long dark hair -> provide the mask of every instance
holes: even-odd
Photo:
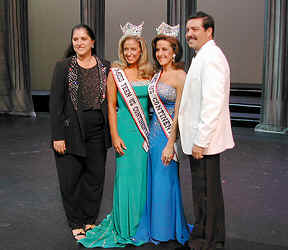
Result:
[[[156,71],[161,70],[162,66],[159,63],[156,57],[156,46],[158,41],[163,40],[168,41],[170,44],[175,54],[175,59],[173,64],[174,68],[179,69],[184,69],[184,62],[181,61],[181,59],[183,55],[183,50],[182,46],[177,38],[169,36],[163,35],[157,35],[152,41],[152,53],[155,65]]]
[[[72,56],[76,54],[76,52],[74,50],[72,42],[73,35],[75,30],[80,29],[82,28],[86,30],[88,35],[91,39],[92,40],[94,40],[94,46],[95,47],[91,48],[91,53],[92,55],[96,55],[96,46],[95,35],[93,31],[88,25],[84,24],[78,24],[73,27],[71,32],[70,43],[69,47],[67,48],[64,54],[64,57],[67,58]]]

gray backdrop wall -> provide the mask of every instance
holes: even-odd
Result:
[[[106,41],[105,54],[107,59],[112,61],[118,58],[118,42],[121,36],[122,36],[122,32],[120,28],[120,23],[123,27],[127,21],[137,25],[144,21],[144,30],[143,35],[147,42],[147,46],[149,47],[150,59],[152,59],[151,54],[150,46],[152,38],[155,36],[155,29],[161,22],[166,21],[166,17],[167,7],[166,0],[123,0],[119,1],[115,0],[106,0],[105,13],[105,22],[106,26],[105,41]]]
[[[29,0],[29,36],[31,73],[32,83],[32,90],[49,90],[50,88],[52,74],[54,66],[57,60],[61,59],[67,46],[70,41],[70,33],[73,25],[80,23],[80,0],[74,0]]]
[[[265,5],[265,1],[237,0],[198,0],[197,5],[198,10],[202,10],[211,13],[216,20],[216,35],[215,39],[224,51],[230,62],[231,74],[231,83],[262,83],[262,77],[264,42],[264,27]]]
[[[262,83],[263,48],[264,40],[264,13],[265,1],[235,0],[198,0],[198,10],[206,11],[212,14],[216,20],[216,40],[225,52],[230,62],[231,70],[231,81],[234,83]],[[52,0],[48,1],[44,0],[29,0],[29,28],[31,64],[32,90],[49,90],[52,71],[56,60],[61,58],[70,38],[70,31],[72,26],[80,22],[80,1],[76,0]],[[166,21],[167,5],[167,0],[106,0],[105,5],[105,57],[109,60],[114,61],[117,57],[118,41],[121,35],[120,24],[124,24],[129,21],[138,25],[142,20],[145,22],[144,31],[144,35],[149,46],[153,36],[155,35],[154,28],[163,21]]]

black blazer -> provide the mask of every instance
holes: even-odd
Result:
[[[67,153],[73,154],[85,157],[86,153],[84,141],[84,132],[82,124],[80,112],[76,111],[71,100],[70,94],[68,90],[68,79],[67,79],[69,67],[71,62],[71,57],[70,57],[56,63],[52,80],[50,95],[50,103],[49,105],[50,111],[51,133],[52,145],[54,140],[65,140]],[[101,109],[105,118],[105,147],[107,148],[111,147],[111,138],[109,129],[107,99],[105,99],[101,106]],[[110,62],[100,59],[102,63],[106,68],[106,75],[108,75],[110,67]]]

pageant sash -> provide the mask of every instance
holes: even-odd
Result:
[[[133,119],[141,134],[144,139],[143,147],[146,152],[148,151],[149,147],[148,137],[149,135],[149,128],[147,124],[144,112],[140,103],[133,88],[126,77],[125,74],[122,69],[116,68],[112,68],[111,71],[116,84],[119,91],[124,100]]]
[[[150,84],[149,83],[148,90],[149,96],[155,112],[163,131],[167,138],[168,139],[171,133],[172,126],[173,122],[173,120],[170,114],[163,103],[162,102],[157,92],[157,84],[161,75],[161,72],[157,72],[153,77]],[[178,161],[178,152],[177,148],[176,143],[174,143],[174,147],[175,153],[173,157],[173,160]]]

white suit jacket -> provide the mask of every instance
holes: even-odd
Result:
[[[213,39],[204,44],[201,48],[191,63],[186,79],[183,91],[179,112],[179,127],[182,147],[185,154],[191,155],[193,145],[197,145],[205,148],[204,155],[209,155],[221,153],[225,150],[233,147],[234,143],[231,128],[229,106],[230,84],[230,71],[228,63],[221,49],[215,43]]]

